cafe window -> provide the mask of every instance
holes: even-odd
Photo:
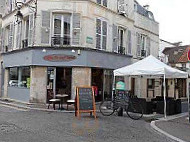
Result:
[[[9,81],[8,85],[11,87],[27,88],[30,88],[30,67],[13,67],[15,68],[10,68],[9,71]]]

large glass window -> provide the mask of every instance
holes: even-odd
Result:
[[[53,36],[52,41],[53,39],[53,45],[70,45],[71,38],[70,40],[71,34],[71,15],[69,14],[63,14],[65,15],[59,14],[55,14],[54,17],[54,22],[53,20],[54,25],[54,29]]]
[[[30,88],[30,67],[13,67],[15,68],[10,68],[9,71],[9,86],[15,87],[26,88]]]

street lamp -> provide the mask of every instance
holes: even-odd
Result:
[[[19,19],[23,19],[23,15],[21,11],[22,6],[26,6],[27,7],[31,10],[36,13],[36,5],[37,1],[36,3],[37,0],[35,0],[34,6],[29,5],[28,3],[20,2],[21,1],[17,2],[16,0],[15,4],[16,2],[16,7],[17,11],[15,16],[17,17],[16,21],[19,21]]]

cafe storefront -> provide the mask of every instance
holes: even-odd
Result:
[[[17,100],[26,102],[43,103],[47,103],[49,99],[53,98],[57,94],[68,94],[67,99],[74,99],[76,94],[76,90],[75,90],[77,86],[93,86],[95,91],[95,100],[100,101],[107,97],[111,97],[112,86],[113,78],[113,70],[117,68],[131,64],[131,56],[127,55],[119,55],[115,53],[108,52],[90,49],[80,48],[46,48],[37,47],[33,48],[29,48],[17,51],[13,51],[8,53],[4,53],[3,56],[4,78],[4,95],[1,97],[9,98]]]

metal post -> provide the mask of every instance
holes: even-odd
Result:
[[[166,77],[164,73],[164,118],[166,118]]]
[[[115,75],[114,75],[112,87],[112,99],[113,101],[113,97],[115,88]]]

